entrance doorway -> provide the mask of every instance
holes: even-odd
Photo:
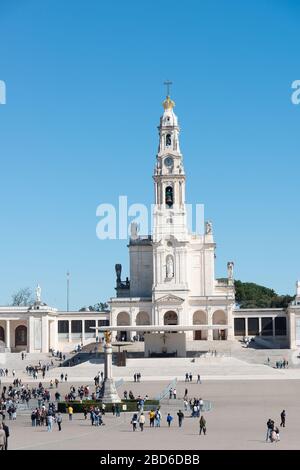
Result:
[[[222,329],[223,330],[219,329],[214,329],[213,332],[213,339],[216,340],[226,340],[226,330]]]
[[[194,340],[202,340],[202,332],[201,330],[198,330],[194,331]]]

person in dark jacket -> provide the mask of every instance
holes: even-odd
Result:
[[[180,409],[177,414],[178,418],[179,427],[183,426],[182,425],[182,423],[184,418],[184,414]]]
[[[281,421],[280,426],[285,427],[286,419],[286,413],[284,409],[281,413],[280,418],[281,416]]]
[[[206,434],[206,421],[203,415],[202,415],[199,422],[200,426],[199,433],[200,436],[202,433],[202,431],[205,436]]]
[[[8,437],[10,436],[9,432],[9,428],[5,423],[3,419],[2,423],[3,429],[5,432],[6,437],[5,450],[8,450]]]

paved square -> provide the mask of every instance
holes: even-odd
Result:
[[[150,428],[148,419],[143,433],[138,430],[133,434],[130,422],[131,414],[122,414],[119,419],[107,414],[104,418],[105,426],[96,428],[91,426],[89,419],[85,421],[82,414],[74,415],[73,421],[69,422],[67,414],[63,416],[63,428],[60,433],[55,424],[52,432],[47,432],[46,428],[31,428],[30,415],[19,415],[16,421],[8,421],[11,432],[9,443],[9,449],[101,449],[105,450],[114,449],[254,449],[264,450],[275,449],[300,449],[300,380],[278,381],[273,380],[245,381],[233,380],[235,381],[206,381],[200,385],[181,382],[177,383],[177,395],[180,400],[186,387],[191,397],[195,396],[212,401],[212,410],[206,413],[208,436],[199,436],[199,419],[190,417],[186,411],[183,427],[179,429],[176,414],[179,408],[183,409],[182,401],[166,401],[162,406],[163,419],[161,428]],[[287,427],[281,430],[281,442],[271,444],[265,442],[267,419],[272,418],[278,426],[282,408],[287,411]],[[131,382],[123,384],[120,388],[121,395],[124,390],[132,390],[135,395],[147,393],[150,397],[156,395],[166,386],[167,382],[147,382],[136,384]],[[170,429],[167,427],[166,418],[167,411],[175,417]]]

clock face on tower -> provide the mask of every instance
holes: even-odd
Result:
[[[172,157],[169,156],[165,158],[164,163],[166,167],[171,167],[173,165],[173,161]]]

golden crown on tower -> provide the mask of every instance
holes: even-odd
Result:
[[[172,99],[171,101],[169,94],[163,102],[163,106],[165,110],[172,109],[173,109],[174,106],[175,108],[175,103]]]

